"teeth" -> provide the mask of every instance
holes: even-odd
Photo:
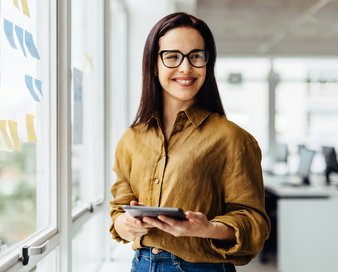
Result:
[[[184,84],[188,84],[192,82],[192,80],[177,80],[178,83]]]

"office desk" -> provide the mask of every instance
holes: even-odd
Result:
[[[311,272],[338,272],[338,187],[334,186],[326,187],[323,182],[318,182],[313,186],[305,187],[295,187],[288,185],[283,185],[280,177],[273,177],[265,176],[265,188],[267,195],[275,197],[276,203],[276,218],[277,262],[278,272],[298,272],[302,271]]]

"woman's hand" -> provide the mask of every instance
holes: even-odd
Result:
[[[207,218],[203,213],[189,211],[185,213],[188,220],[178,220],[168,217],[160,215],[157,219],[148,217],[143,218],[143,222],[144,222],[151,226],[155,227],[171,234],[176,237],[185,236],[191,236],[205,238],[209,238],[227,240],[235,240],[235,233],[233,228],[224,224],[217,222],[210,222]]]
[[[140,237],[148,233],[153,226],[146,223],[139,219],[133,217],[126,213],[124,213],[117,217],[117,218],[115,222],[115,228],[119,235],[124,239],[130,241],[132,241],[139,237]],[[135,201],[131,201],[130,204],[132,206],[140,206],[140,204],[139,203]]]

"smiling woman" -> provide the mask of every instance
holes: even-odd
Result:
[[[188,14],[179,12],[168,15],[160,20],[152,29],[145,44],[143,59],[143,82],[141,102],[134,122],[121,138],[117,146],[114,170],[118,177],[112,188],[114,198],[111,202],[112,225],[110,230],[114,239],[125,242],[133,241],[133,249],[136,250],[132,271],[149,271],[149,267],[171,271],[235,271],[234,265],[242,265],[247,263],[261,250],[270,230],[269,220],[265,212],[260,149],[254,137],[237,125],[227,120],[219,95],[214,73],[216,51],[213,36],[208,26],[201,20]],[[182,209],[187,220],[178,220],[168,216],[160,215],[155,218],[146,216],[141,219],[124,212],[122,206],[128,205],[135,206],[142,205],[160,207],[170,207]]]

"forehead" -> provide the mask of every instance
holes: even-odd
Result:
[[[196,29],[189,27],[179,27],[170,30],[163,36],[159,39],[159,50],[179,50],[185,53],[189,52],[194,49],[204,49],[204,39]]]

